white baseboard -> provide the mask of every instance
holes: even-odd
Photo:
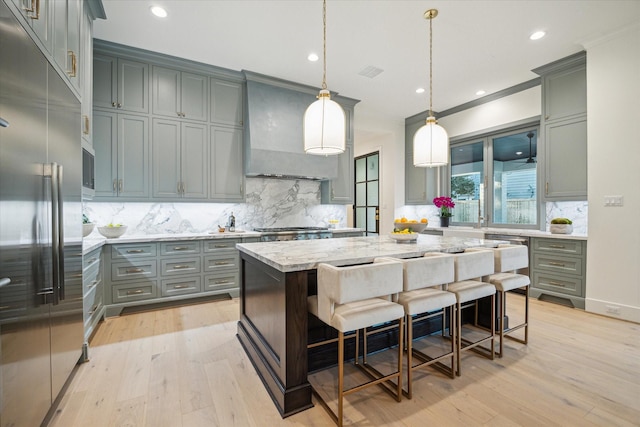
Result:
[[[587,298],[585,301],[585,311],[586,311],[610,317],[633,322],[640,323],[640,307],[631,306],[612,302]]]

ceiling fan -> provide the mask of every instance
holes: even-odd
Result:
[[[522,161],[518,161],[518,163],[529,164],[534,164],[538,161],[533,157],[532,146],[532,138],[536,135],[531,131],[529,131],[527,135],[526,135],[529,140],[529,150],[528,157],[526,160]]]

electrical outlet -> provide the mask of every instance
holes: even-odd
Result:
[[[618,306],[610,305],[606,305],[606,313],[616,315],[620,315],[620,307]]]

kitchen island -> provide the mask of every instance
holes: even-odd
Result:
[[[271,397],[283,418],[313,406],[311,400],[312,389],[307,379],[308,367],[308,354],[307,350],[309,322],[307,308],[307,296],[315,293],[317,265],[323,263],[339,266],[371,263],[377,257],[409,258],[422,256],[428,252],[441,252],[456,253],[472,247],[493,247],[502,242],[482,239],[420,235],[415,243],[398,243],[387,236],[359,237],[335,239],[237,244],[241,257],[242,280],[240,287],[240,316],[237,335]]]

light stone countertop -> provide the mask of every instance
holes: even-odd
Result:
[[[326,263],[338,266],[357,264],[370,263],[377,257],[391,257],[406,258],[423,256],[427,252],[462,252],[465,248],[476,247],[495,247],[501,241],[456,237],[446,237],[420,234],[415,243],[399,243],[387,236],[352,237],[348,238],[274,242],[243,243],[236,246],[239,250],[276,269],[283,272],[301,271],[315,269],[319,263]]]
[[[547,231],[543,231],[531,229],[501,228],[485,227],[477,228],[461,226],[440,227],[438,226],[428,226],[423,233],[428,234],[430,231],[441,232],[449,231],[454,233],[458,232],[461,234],[468,233],[469,236],[475,233],[494,234],[498,234],[514,236],[539,237],[559,239],[582,240],[588,240],[588,236],[584,234],[573,233],[571,234],[554,234]]]

